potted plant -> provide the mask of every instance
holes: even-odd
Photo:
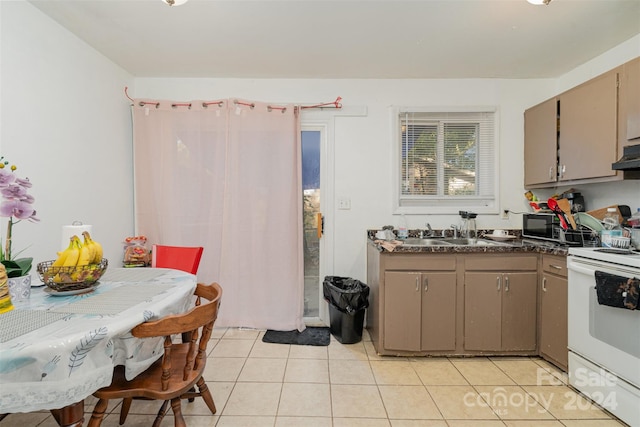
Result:
[[[9,281],[10,291],[14,285],[17,290],[27,293],[30,289],[31,277],[29,273],[32,267],[33,257],[15,258],[21,253],[13,254],[12,247],[13,226],[24,220],[35,222],[39,221],[33,206],[35,199],[27,192],[32,185],[28,178],[20,178],[15,174],[16,166],[8,163],[2,155],[0,159],[0,194],[2,199],[0,203],[0,217],[8,218],[5,240],[0,251],[0,262],[4,265]],[[14,292],[11,292],[13,298]]]

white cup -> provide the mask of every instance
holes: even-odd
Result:
[[[492,235],[498,237],[506,237],[508,234],[509,233],[505,230],[501,230],[497,229],[493,231]]]

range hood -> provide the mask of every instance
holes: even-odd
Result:
[[[625,146],[623,149],[623,156],[616,162],[612,164],[612,169],[624,171],[625,175],[624,178],[635,178],[640,177],[640,143],[635,145]]]

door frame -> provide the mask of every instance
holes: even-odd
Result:
[[[324,219],[324,231],[323,236],[320,240],[320,249],[319,288],[320,296],[319,319],[305,318],[306,325],[313,326],[315,321],[320,325],[330,325],[329,308],[322,296],[322,278],[328,275],[334,275],[335,269],[335,220],[336,216],[335,205],[335,122],[336,118],[357,117],[365,117],[369,114],[366,106],[344,106],[339,109],[325,108],[302,109],[300,116],[301,131],[319,129],[325,132],[321,137],[321,151],[320,180],[321,192],[320,209]]]

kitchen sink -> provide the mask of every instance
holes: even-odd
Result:
[[[408,238],[403,241],[403,246],[414,246],[418,247],[435,246],[449,246],[453,244],[448,242],[443,239],[425,238]]]
[[[477,239],[459,238],[409,238],[404,240],[403,246],[414,247],[445,246],[501,246],[505,244],[503,243],[481,238]]]

